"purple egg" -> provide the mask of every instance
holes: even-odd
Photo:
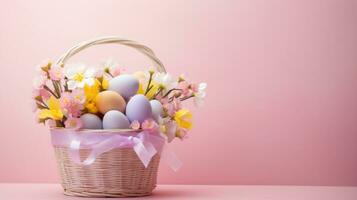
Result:
[[[151,100],[150,102],[152,110],[152,115],[154,119],[154,120],[158,122],[159,119],[162,115],[163,111],[163,107],[161,103],[157,100]]]
[[[138,79],[134,76],[129,74],[125,74],[115,77],[109,81],[109,86],[108,90],[117,92],[127,100],[131,97],[137,93],[139,87],[139,83]]]
[[[106,112],[103,118],[103,128],[106,129],[127,129],[130,127],[130,123],[126,116],[121,112],[116,110],[112,110],[107,112]]]
[[[151,105],[149,101],[145,96],[141,94],[138,94],[134,96],[128,101],[126,108],[126,114],[129,120],[132,122],[136,120],[140,122],[141,123],[147,119],[152,117],[152,112]]]
[[[80,118],[82,122],[82,128],[85,129],[102,129],[102,122],[100,118],[97,115],[89,113],[83,114]]]

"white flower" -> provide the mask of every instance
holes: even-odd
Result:
[[[86,66],[83,64],[79,64],[75,65],[72,65],[68,66],[65,72],[65,75],[68,79],[68,83],[67,81],[68,87],[68,89],[72,90],[76,88],[83,88],[86,84],[90,86],[94,84],[94,78],[96,74],[97,70],[93,68],[90,68],[86,69]]]
[[[112,59],[108,59],[104,61],[101,63],[101,65],[103,68],[107,68],[112,69],[118,67],[118,63],[114,60]]]
[[[177,82],[176,80],[172,78],[172,76],[166,73],[159,72],[154,74],[153,79],[160,87],[163,87],[165,91],[175,88],[177,86]]]
[[[199,107],[200,106],[203,104],[204,99],[206,95],[205,89],[207,88],[207,83],[201,83],[198,85],[197,92],[194,93],[194,101],[195,105]]]
[[[120,73],[119,65],[115,60],[111,59],[109,59],[105,60],[105,61],[101,63],[100,68],[101,69],[105,72],[110,73],[113,77],[114,75],[114,77],[119,75]]]

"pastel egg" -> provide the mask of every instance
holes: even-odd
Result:
[[[103,118],[103,128],[106,129],[127,129],[130,127],[130,123],[128,119],[122,112],[116,110],[107,111]]]
[[[152,112],[151,105],[149,101],[145,96],[141,94],[137,94],[131,98],[127,104],[126,110],[126,114],[129,120],[132,122],[136,120],[140,122],[141,123],[145,120],[152,117]]]
[[[161,116],[163,112],[163,108],[161,103],[157,100],[151,100],[150,102],[152,110],[152,115],[155,120],[158,121],[159,117]]]
[[[82,128],[85,129],[102,129],[102,122],[100,118],[97,115],[89,113],[85,113],[87,114],[83,114],[80,118],[82,122]]]
[[[109,111],[112,110],[117,110],[121,112],[124,112],[126,104],[126,103],[124,99],[121,95],[116,92],[112,91],[103,91],[98,94],[95,100],[96,104],[96,106],[98,109],[100,113],[104,114]]]
[[[137,93],[139,87],[139,83],[138,79],[134,76],[129,74],[122,74],[124,75],[120,75],[114,78],[109,81],[109,85],[108,90],[117,92],[118,93],[128,100],[131,97]]]

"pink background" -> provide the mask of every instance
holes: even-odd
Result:
[[[305,185],[357,185],[357,22],[357,1],[321,0],[299,0],[203,1],[21,1],[1,1],[0,12],[0,112],[0,182],[56,182],[58,178],[53,154],[47,129],[35,123],[30,104],[31,87],[36,65],[46,58],[55,59],[77,42],[103,35],[116,35],[139,41],[153,48],[172,74],[178,75],[184,71],[194,81],[205,81],[209,84],[207,101],[203,109],[195,109],[195,127],[189,140],[183,142],[177,141],[171,146],[185,164],[178,173],[172,172],[164,163],[160,166],[159,183],[192,184],[282,184]],[[130,72],[148,66],[149,62],[145,57],[130,49],[110,45],[91,49],[72,60],[83,60],[93,64],[109,57],[118,59]]]

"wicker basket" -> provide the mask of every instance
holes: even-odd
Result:
[[[156,185],[157,174],[160,158],[158,154],[153,157],[146,168],[132,148],[117,148],[104,153],[98,156],[93,164],[89,165],[81,165],[74,162],[71,158],[68,148],[62,147],[54,146],[54,150],[61,179],[61,184],[66,195],[86,197],[127,197],[146,196],[151,194]],[[57,64],[64,64],[72,56],[84,49],[94,45],[110,43],[122,44],[136,49],[150,58],[157,67],[158,71],[162,72],[166,72],[164,67],[159,59],[155,55],[151,49],[136,42],[115,37],[105,37],[83,42],[73,47],[57,60]],[[81,149],[79,153],[80,159],[85,159],[88,155],[90,150],[86,149]],[[121,134],[121,130],[111,132],[111,134]],[[99,132],[104,130],[94,130]]]

